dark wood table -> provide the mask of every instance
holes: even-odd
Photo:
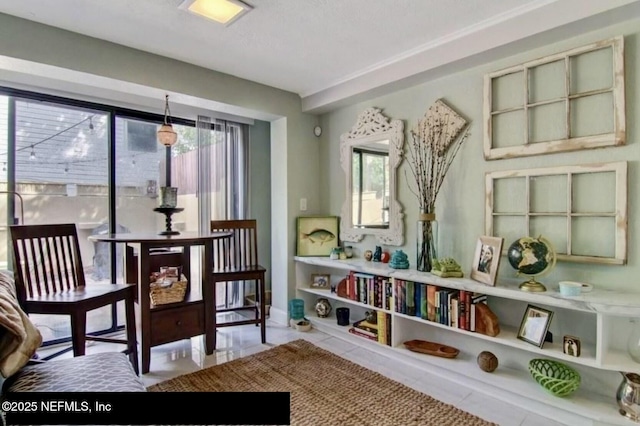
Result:
[[[193,232],[184,232],[177,235],[161,235],[150,233],[127,233],[91,235],[88,240],[101,242],[122,243],[131,246],[139,246],[138,265],[138,302],[140,313],[140,333],[142,361],[141,373],[148,373],[150,366],[150,353],[151,347],[204,334],[207,354],[212,354],[215,348],[216,327],[215,320],[215,302],[211,282],[213,267],[213,240],[230,237],[232,232],[201,233]],[[183,301],[155,306],[151,304],[149,293],[151,272],[150,261],[151,249],[181,247],[183,272],[189,281],[186,295]],[[191,287],[191,247],[204,247],[200,281],[201,297]]]

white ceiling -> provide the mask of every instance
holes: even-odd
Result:
[[[305,111],[321,112],[346,100],[388,87],[397,89],[400,82],[410,82],[412,77],[428,78],[430,73],[456,63],[462,64],[478,53],[511,45],[555,29],[558,36],[572,35],[568,31],[558,32],[563,27],[575,32],[610,23],[614,12],[618,19],[640,15],[640,0],[245,0],[255,8],[228,28],[177,8],[181,0],[0,0],[0,12],[31,20],[187,62],[299,94]]]

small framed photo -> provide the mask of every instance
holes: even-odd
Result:
[[[579,338],[569,335],[565,335],[563,339],[563,352],[568,355],[572,356],[579,357],[581,352],[581,347]]]
[[[339,216],[308,216],[306,217],[297,217],[297,233],[296,256],[324,256],[328,257],[331,253],[332,249],[339,246]]]
[[[494,287],[499,266],[504,239],[500,237],[482,236],[477,241],[475,253],[470,276],[472,279]]]
[[[311,287],[315,288],[328,289],[330,286],[330,275],[328,274],[312,274]]]
[[[517,338],[539,347],[542,348],[553,316],[553,312],[549,310],[534,306],[529,304],[524,314],[518,333]]]

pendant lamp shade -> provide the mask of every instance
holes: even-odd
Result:
[[[174,130],[170,122],[170,113],[168,101],[169,95],[166,95],[165,104],[165,108],[164,123],[157,132],[157,137],[159,142],[166,147],[170,147],[177,142],[177,134]]]

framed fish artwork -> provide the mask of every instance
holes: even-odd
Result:
[[[328,257],[333,249],[339,246],[339,226],[340,216],[303,216],[297,218],[297,233],[296,256],[324,256]]]

